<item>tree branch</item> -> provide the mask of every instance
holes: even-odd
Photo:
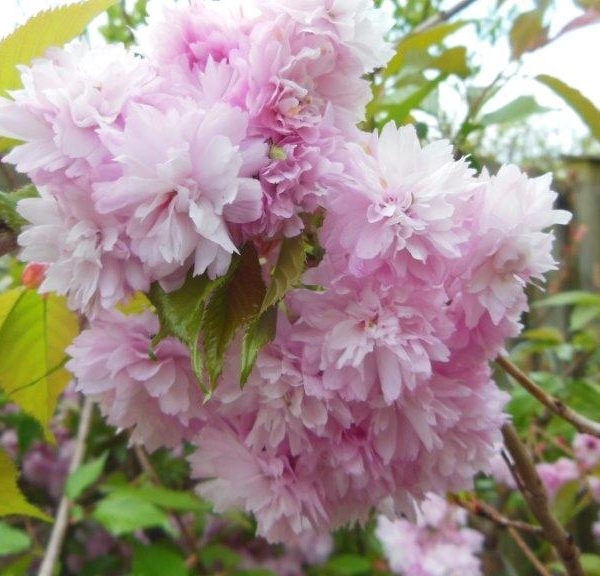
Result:
[[[476,2],[478,0],[462,0],[453,7],[447,10],[438,12],[438,13],[423,22],[412,31],[412,33],[419,33],[449,20],[465,9]]]
[[[52,576],[56,562],[60,554],[68,526],[71,502],[65,494],[61,499],[52,531],[41,566],[39,571],[38,576]],[[93,403],[89,397],[86,397],[81,414],[80,419],[73,456],[69,468],[69,473],[73,472],[79,468],[84,458],[86,441],[90,428],[93,410]]]
[[[513,527],[509,527],[508,529],[511,536],[517,545],[529,560],[534,567],[541,576],[551,576],[550,573],[537,557],[535,553],[531,549],[524,539],[522,538],[517,529]]]
[[[526,374],[505,357],[499,356],[496,360],[497,364],[533,396],[556,415],[571,424],[574,428],[580,432],[589,434],[594,436],[600,438],[600,423],[591,420],[583,416],[572,409],[559,399],[546,392]]]
[[[550,510],[548,495],[528,451],[521,441],[514,427],[510,424],[506,424],[502,430],[505,445],[513,460],[513,465],[511,469],[516,476],[517,483],[531,511],[538,521],[543,530],[544,535],[557,552],[569,576],[585,576],[580,560],[580,552],[573,540],[572,536],[567,533]]]

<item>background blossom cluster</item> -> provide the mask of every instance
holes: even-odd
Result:
[[[213,501],[217,512],[239,507],[256,515],[259,532],[272,541],[289,541],[355,521],[366,521],[373,506],[389,515],[415,515],[415,506],[429,494],[467,489],[478,471],[488,469],[499,440],[507,396],[494,385],[488,364],[521,329],[520,317],[527,308],[526,287],[553,268],[551,225],[568,222],[569,214],[554,209],[549,176],[530,180],[514,166],[503,166],[496,176],[476,175],[465,159],[456,160],[447,141],[422,146],[413,127],[385,126],[379,135],[358,130],[371,94],[365,74],[385,64],[393,52],[385,41],[386,25],[369,0],[266,0],[250,2],[208,1],[156,6],[139,39],[140,56],[116,47],[91,49],[81,43],[54,50],[22,72],[24,87],[0,102],[0,133],[23,141],[6,158],[38,186],[41,197],[20,201],[19,212],[30,223],[21,235],[22,259],[47,266],[41,291],[67,295],[71,307],[87,316],[90,325],[71,346],[69,367],[83,392],[95,397],[111,425],[133,430],[131,439],[152,449],[189,442],[196,447],[190,459],[201,493]],[[188,274],[221,277],[245,243],[255,243],[267,267],[283,238],[299,235],[308,221],[323,221],[317,236],[325,257],[305,273],[301,287],[290,291],[279,310],[276,339],[261,352],[245,390],[240,389],[240,342],[230,350],[223,378],[211,401],[205,404],[185,346],[172,336],[151,347],[161,324],[152,310],[127,316],[114,308],[157,282],[167,291],[180,287]]]

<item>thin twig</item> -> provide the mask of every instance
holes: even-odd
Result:
[[[508,530],[512,538],[541,576],[551,576],[550,573],[537,557],[526,542],[521,536],[516,528],[509,526]]]
[[[500,356],[496,359],[496,363],[506,372],[510,375],[534,397],[555,414],[572,425],[579,432],[586,433],[594,436],[600,438],[600,423],[591,420],[576,412],[559,399],[546,392],[526,374],[505,357]]]
[[[188,560],[191,564],[190,568],[196,565],[198,561],[196,540],[193,535],[178,514],[174,513],[172,517],[174,521],[177,525],[186,542],[187,552],[191,555]],[[152,483],[158,486],[162,486],[160,478],[143,447],[136,444],[134,447],[134,452],[141,467]]]
[[[533,534],[543,534],[542,528],[528,523],[510,519],[494,508],[486,503],[476,498],[465,500],[457,497],[451,499],[452,502],[468,511],[472,514],[486,519],[503,528],[511,528]]]
[[[510,424],[506,424],[502,429],[505,446],[512,458],[513,465],[511,469],[518,478],[519,487],[530,509],[542,528],[546,538],[557,552],[569,576],[585,576],[580,560],[580,552],[571,535],[568,534],[550,510],[548,494],[538,474],[534,463],[527,449],[521,441],[515,428]]]
[[[60,554],[68,526],[71,503],[65,493],[60,502],[53,528],[39,572],[37,576],[52,576],[56,562]],[[93,401],[88,397],[86,397],[82,410],[72,459],[69,468],[69,473],[73,472],[79,468],[83,460],[85,452],[86,441],[90,428],[93,410]]]
[[[412,31],[412,33],[419,33],[449,20],[465,9],[473,4],[478,0],[462,0],[453,7],[447,10],[438,12],[438,13],[423,22]]]

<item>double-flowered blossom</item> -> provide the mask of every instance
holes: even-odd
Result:
[[[358,130],[371,94],[365,75],[384,65],[393,52],[385,41],[386,21],[370,0],[197,0],[191,3],[151,2],[149,24],[140,34],[140,57],[115,47],[101,52],[77,44],[51,52],[23,71],[24,88],[0,101],[0,132],[22,141],[7,158],[39,186],[40,197],[21,201],[19,212],[29,222],[20,237],[23,260],[39,264],[46,274],[39,290],[67,295],[70,306],[88,316],[89,325],[70,347],[70,367],[81,391],[95,398],[112,426],[132,429],[131,440],[153,449],[189,442],[195,447],[190,460],[199,491],[222,512],[236,507],[256,515],[259,532],[273,542],[319,538],[344,523],[368,520],[372,509],[419,518],[399,567],[408,573],[440,575],[440,557],[454,554],[462,574],[478,574],[477,552],[481,543],[443,503],[428,500],[422,513],[417,508],[427,494],[468,489],[476,472],[490,469],[497,451],[507,395],[494,384],[488,363],[502,351],[506,338],[519,334],[521,315],[527,308],[526,287],[554,268],[551,226],[567,222],[568,214],[554,209],[549,177],[530,180],[514,166],[503,167],[497,176],[476,175],[465,159],[456,160],[447,141],[421,144],[414,128],[389,125],[371,136]],[[209,402],[204,402],[187,347],[173,336],[163,339],[158,315],[149,310],[135,316],[116,312],[115,307],[158,282],[166,292],[179,287],[189,275],[223,278],[249,243],[254,243],[267,282],[284,239],[298,236],[306,226],[312,265],[278,307],[276,338],[261,350],[243,391],[240,386],[241,335],[226,355],[224,372]],[[452,529],[426,542],[429,508],[436,508]]]
[[[403,519],[391,521],[382,515],[378,518],[376,532],[393,572],[405,576],[479,576],[483,573],[479,554],[483,551],[484,537],[482,533],[467,527],[467,512],[434,495],[428,495],[415,524]]]

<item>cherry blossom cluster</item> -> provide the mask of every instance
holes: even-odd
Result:
[[[467,526],[467,512],[455,505],[450,504],[438,496],[429,495],[422,505],[421,510],[415,524],[403,519],[392,521],[380,515],[377,522],[376,535],[380,541],[393,573],[405,576],[482,576],[482,567],[479,555],[483,550],[484,540],[483,534]]]
[[[112,426],[131,429],[131,439],[152,449],[191,443],[197,449],[190,459],[200,490],[222,512],[236,507],[256,515],[259,532],[273,542],[322,534],[348,522],[367,520],[374,506],[388,514],[411,514],[427,494],[468,489],[476,472],[488,469],[500,436],[507,396],[494,385],[488,364],[521,329],[520,317],[527,308],[526,287],[554,268],[551,226],[569,221],[569,214],[554,209],[549,176],[530,180],[514,166],[504,166],[496,176],[476,175],[464,159],[456,160],[450,145],[443,141],[422,146],[413,128],[390,125],[371,135],[358,130],[371,94],[365,75],[382,66],[394,53],[385,41],[386,22],[370,0],[207,0],[188,3],[150,3],[150,20],[139,38],[138,55],[116,46],[91,49],[81,43],[54,50],[22,71],[23,88],[0,102],[0,132],[21,141],[6,158],[35,182],[41,197],[20,201],[19,211],[29,223],[20,236],[23,260],[47,266],[41,291],[66,295],[72,308],[86,315],[90,324],[70,348],[70,368],[83,392],[95,398]],[[316,254],[300,283],[279,306],[276,337],[261,351],[245,389],[240,388],[240,339],[230,349],[222,379],[210,402],[205,402],[185,345],[172,336],[153,344],[161,323],[152,309],[130,316],[115,308],[158,282],[166,292],[179,288],[189,275],[221,278],[245,244],[257,247],[266,279],[283,239],[297,236],[310,224],[306,237]]]

